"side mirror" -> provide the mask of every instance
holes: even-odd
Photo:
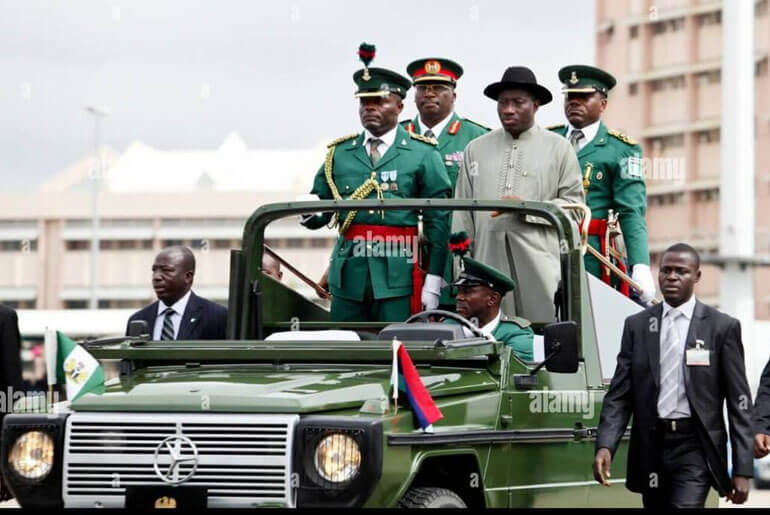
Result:
[[[564,373],[575,373],[578,369],[578,330],[576,322],[572,321],[567,321],[549,324],[544,327],[544,347],[546,359],[545,362],[546,368],[549,372]]]
[[[128,337],[139,337],[143,335],[149,336],[149,327],[147,322],[143,320],[134,320],[129,323],[128,332]]]

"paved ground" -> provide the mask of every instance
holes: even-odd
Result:
[[[720,500],[719,508],[734,508],[751,507],[755,508],[762,507],[770,507],[770,490],[766,489],[762,490],[752,490],[749,496],[748,502],[742,506],[736,506]],[[0,503],[0,508],[17,508],[19,507],[15,500]]]

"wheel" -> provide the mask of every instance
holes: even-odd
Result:
[[[398,503],[398,507],[403,508],[468,508],[463,501],[458,495],[448,489],[427,487],[410,489]]]

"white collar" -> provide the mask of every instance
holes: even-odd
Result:
[[[497,315],[489,322],[479,329],[480,331],[489,337],[494,339],[492,332],[496,329],[500,322],[501,318],[501,310],[498,309]]]
[[[693,315],[694,310],[696,303],[696,299],[694,294],[685,302],[676,308],[681,313],[689,320],[691,320]],[[674,308],[664,301],[663,304],[663,310],[662,317],[665,317],[670,310]]]
[[[444,129],[454,114],[452,111],[449,115],[432,127],[429,128],[422,119],[421,116],[419,119],[420,127],[422,131],[422,135],[424,135],[426,131],[430,129],[434,133],[436,140],[442,134]]]
[[[398,123],[395,127],[381,136],[377,137],[372,134],[366,129],[364,131],[364,145],[367,145],[367,150],[370,138],[379,139],[384,143],[377,149],[385,148],[385,150],[380,152],[382,156],[388,148],[389,149],[394,143],[398,126]]]
[[[598,132],[601,120],[597,120],[597,121],[580,129],[585,137],[585,144],[590,143],[595,137]],[[568,140],[573,131],[578,130],[574,127],[568,122],[568,130],[566,136]]]
[[[188,292],[171,306],[170,306],[175,312],[181,316],[183,316],[190,297],[192,290],[188,290]],[[158,311],[157,316],[161,315],[168,307],[162,300],[158,299]]]

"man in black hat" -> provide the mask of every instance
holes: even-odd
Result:
[[[536,201],[552,201],[558,204],[584,203],[584,198],[579,165],[573,149],[565,139],[536,125],[534,116],[539,107],[551,101],[551,92],[537,83],[534,73],[526,67],[509,67],[501,80],[485,88],[485,95],[496,101],[502,127],[477,138],[468,144],[456,187],[455,199],[512,199]],[[466,231],[474,242],[472,257],[494,267],[514,279],[519,286],[512,294],[507,294],[502,309],[509,317],[517,314],[543,323],[554,319],[553,297],[561,275],[557,234],[539,219],[521,218],[510,213],[474,214],[468,211],[455,211],[452,232]]]

